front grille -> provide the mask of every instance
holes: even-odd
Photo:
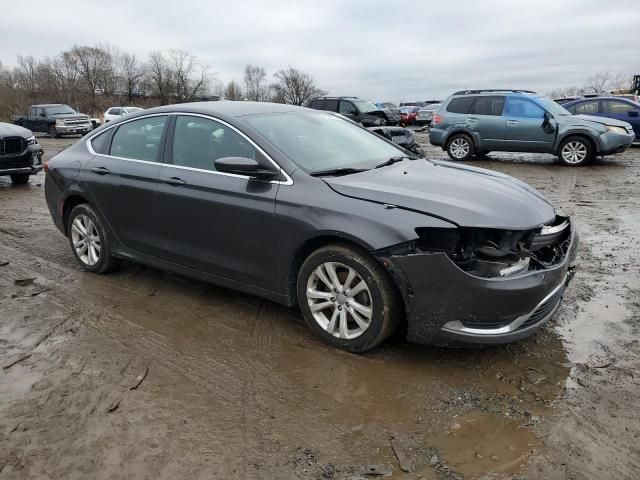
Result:
[[[89,123],[89,120],[87,119],[73,119],[69,120],[65,120],[65,125],[74,125],[85,124]]]
[[[562,287],[537,308],[534,312],[519,328],[519,330],[532,326],[536,324],[546,318],[554,309],[558,305],[562,298],[564,291],[564,287]]]
[[[27,143],[23,138],[19,137],[7,137],[7,138],[0,140],[0,155],[14,155],[22,153],[27,147]]]
[[[31,165],[30,160],[28,156],[21,156],[17,157],[10,157],[0,158],[0,170],[4,169],[19,168],[28,167]]]

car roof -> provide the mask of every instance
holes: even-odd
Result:
[[[630,99],[622,97],[610,96],[601,96],[597,97],[580,98],[563,104],[561,105],[566,108],[566,107],[583,103],[591,101],[597,101],[601,100],[610,101],[617,101],[622,102],[636,106],[640,105],[640,103],[637,103]]]
[[[58,103],[54,104],[40,104],[32,105],[32,107],[46,107],[63,106],[67,106],[69,105]]]
[[[155,113],[169,113],[173,112],[196,113],[208,114],[216,116],[239,117],[251,115],[274,113],[281,113],[297,111],[316,111],[307,108],[284,104],[263,102],[233,101],[204,101],[169,105],[147,109],[139,114],[147,115]]]

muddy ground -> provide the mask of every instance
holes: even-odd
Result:
[[[450,350],[411,345],[396,337],[367,355],[353,355],[326,347],[307,330],[298,311],[245,295],[131,263],[107,277],[84,273],[75,262],[66,239],[53,227],[44,200],[43,175],[34,176],[28,186],[15,187],[0,177],[0,366],[0,479],[238,478],[249,479],[353,479],[386,472],[399,479],[636,479],[640,471],[640,257],[640,147],[582,168],[565,168],[543,155],[498,154],[472,164],[510,174],[542,190],[561,211],[573,216],[581,233],[580,266],[555,319],[535,337],[507,346],[468,350]],[[52,140],[40,139],[48,157],[77,139]],[[444,152],[425,145],[429,158],[445,158]]]

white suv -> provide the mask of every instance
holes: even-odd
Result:
[[[142,108],[136,107],[111,107],[105,111],[104,116],[104,123],[114,120],[116,120],[122,116],[142,110]]]

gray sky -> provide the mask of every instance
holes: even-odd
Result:
[[[636,0],[597,1],[593,0],[479,1],[467,0],[431,2],[426,1],[352,0],[293,1],[267,0],[199,1],[133,0],[30,1],[25,9],[13,0],[0,0],[4,4],[0,18],[0,62],[12,66],[18,54],[40,57],[55,54],[76,44],[108,43],[145,59],[149,50],[183,49],[198,56],[220,80],[242,79],[244,65],[248,63],[265,67],[269,75],[290,64],[312,74],[320,87],[336,95],[353,95],[374,100],[410,100],[444,97],[458,88],[514,87],[546,92],[558,87],[584,84],[586,78],[598,70],[640,74],[640,3]]]

